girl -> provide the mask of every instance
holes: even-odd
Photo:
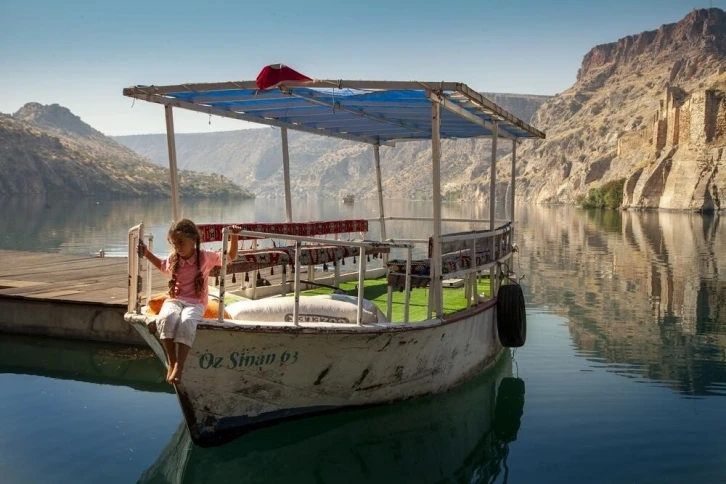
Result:
[[[204,313],[208,300],[208,276],[212,268],[221,265],[221,252],[200,249],[201,239],[198,228],[191,220],[183,219],[173,223],[169,229],[167,237],[172,249],[168,257],[162,261],[149,251],[141,240],[138,246],[139,254],[147,259],[164,274],[170,274],[169,287],[169,297],[164,303],[159,313],[158,324],[159,337],[166,351],[168,366],[166,381],[170,384],[178,384],[181,380],[185,361],[195,338],[196,328]],[[235,235],[231,235],[227,262],[233,261],[237,255],[239,226],[230,226]]]

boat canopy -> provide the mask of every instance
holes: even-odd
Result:
[[[163,86],[134,86],[123,90],[125,96],[188,110],[272,126],[377,145],[391,146],[401,141],[431,140],[433,136],[431,102],[441,104],[440,127],[440,138],[456,139],[460,138],[493,137],[493,124],[498,124],[497,137],[515,140],[522,138],[544,138],[545,134],[531,126],[462,83],[453,82],[315,80],[306,82],[284,81],[267,89],[259,89],[256,81],[186,84]]]

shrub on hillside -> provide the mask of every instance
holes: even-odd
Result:
[[[623,198],[623,189],[626,180],[624,178],[617,180],[611,181],[599,187],[591,189],[588,193],[587,197],[581,200],[580,205],[584,208],[602,208],[615,209],[621,206]]]

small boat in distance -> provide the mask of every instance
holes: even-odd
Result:
[[[218,445],[258,427],[328,411],[364,407],[444,392],[463,383],[498,362],[507,347],[522,347],[527,336],[523,291],[510,270],[515,252],[514,223],[516,144],[522,138],[545,138],[543,133],[459,82],[314,80],[279,65],[265,67],[256,80],[162,86],[140,85],[124,89],[125,96],[165,106],[170,165],[173,220],[180,219],[172,109],[186,109],[280,128],[286,219],[275,223],[238,223],[232,220],[198,226],[204,242],[222,242],[223,262],[218,273],[218,317],[203,318],[186,362],[183,379],[174,386],[192,441],[199,446]],[[288,129],[372,145],[380,213],[375,218],[294,222],[288,150]],[[485,226],[464,232],[442,233],[442,222],[466,220],[442,218],[441,169],[441,138],[491,138],[489,220],[468,220]],[[392,147],[403,141],[431,141],[432,217],[386,217],[383,200],[381,147]],[[164,347],[148,326],[157,319],[142,306],[143,270],[151,277],[148,260],[144,268],[135,248],[144,235],[143,223],[129,230],[129,295],[126,319],[165,363]],[[496,219],[497,140],[512,142],[511,177],[506,199],[508,220]],[[263,243],[250,249],[240,250],[236,260],[226,264],[231,224],[240,225],[239,238]],[[411,226],[434,227],[427,238],[410,239],[398,238]],[[226,275],[245,273],[245,285],[227,292]],[[280,283],[257,284],[261,270],[275,271]],[[231,292],[250,299],[229,304],[227,298]],[[462,279],[462,287],[445,287],[443,280]],[[423,257],[413,260],[413,246],[421,244]],[[380,224],[379,231],[369,232],[370,222]],[[344,273],[346,261],[355,270]],[[260,86],[260,78],[275,81]]]
[[[355,198],[353,194],[347,194],[343,196],[343,199],[342,199],[345,204],[353,204],[355,199]]]

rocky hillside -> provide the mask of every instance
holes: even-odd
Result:
[[[693,10],[680,21],[592,48],[584,57],[575,85],[554,97],[484,94],[548,134],[545,141],[525,141],[520,148],[517,194],[521,201],[572,205],[587,194],[609,184],[623,187],[622,206],[636,209],[719,210],[726,195],[726,170],[722,169],[726,130],[726,15],[720,8]],[[178,144],[181,167],[215,170],[267,197],[281,195],[279,132],[269,129],[230,133],[181,136]],[[292,189],[299,194],[321,193],[336,196],[343,191],[371,197],[374,188],[371,147],[293,134],[291,138],[291,165],[297,179]],[[450,198],[485,200],[488,196],[489,141],[444,142],[442,153],[442,186]],[[401,143],[397,148],[382,148],[384,191],[390,196],[406,198],[429,198],[429,169],[430,150],[426,143]],[[165,166],[167,162],[163,136],[118,138],[120,142]],[[503,199],[509,185],[508,162],[504,158],[497,188],[498,199]],[[503,155],[511,150],[511,143],[501,143]]]
[[[168,196],[170,192],[168,170],[158,166],[92,128],[65,108],[55,104],[46,106],[30,102],[13,115],[0,114],[0,195],[37,194],[51,194],[65,196],[89,196],[104,197],[127,196]],[[251,197],[250,193],[221,176],[180,171],[181,196],[202,197],[232,196],[237,197]]]
[[[630,208],[653,208],[703,211],[718,210],[726,194],[726,173],[723,169],[723,148],[726,143],[726,15],[721,9],[692,10],[679,23],[664,25],[655,30],[626,37],[612,43],[597,46],[585,55],[575,85],[543,104],[533,119],[532,124],[547,133],[547,140],[523,143],[519,192],[526,200],[549,203],[573,203],[580,197],[610,181],[624,182],[623,206]]]
[[[228,132],[197,134],[177,134],[176,145],[179,167],[221,173],[263,197],[281,197],[283,193],[280,135],[279,130],[267,128]],[[375,180],[372,148],[367,145],[294,132],[289,132],[289,143],[293,193],[297,196],[321,195],[338,198],[342,192],[354,194],[358,199],[375,196]],[[399,143],[395,148],[382,147],[381,151],[384,192],[391,198],[421,199],[431,197],[430,171],[430,142]],[[460,198],[462,186],[481,177],[489,167],[491,148],[489,140],[444,141],[442,152],[442,182],[450,197]],[[149,158],[161,166],[167,166],[168,160],[165,135],[141,135],[114,138],[121,144]],[[541,104],[548,100],[549,96],[485,93],[486,97],[526,120],[530,120]],[[509,153],[511,143],[500,143],[501,154]]]

